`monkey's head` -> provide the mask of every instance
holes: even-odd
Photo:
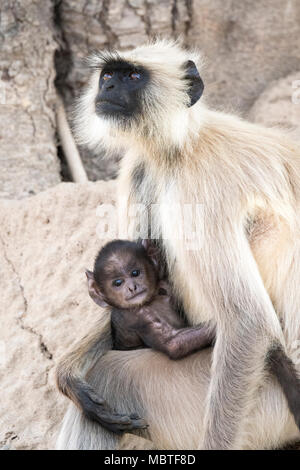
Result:
[[[107,52],[95,53],[87,60],[92,70],[91,80],[77,107],[75,125],[75,131],[79,137],[79,141],[92,147],[103,146],[114,147],[114,138],[119,145],[126,144],[128,140],[133,139],[136,143],[140,139],[151,143],[155,141],[161,145],[181,145],[184,140],[185,134],[192,126],[191,120],[195,117],[196,105],[202,94],[204,86],[195,63],[199,59],[194,52],[189,52],[181,48],[176,42],[168,41],[157,41],[148,45],[142,46],[128,52]]]
[[[155,248],[146,241],[140,244],[128,241],[115,240],[103,246],[96,258],[93,272],[87,270],[88,287],[91,298],[99,305],[103,307],[110,306],[127,309],[142,305],[151,300],[156,292],[158,281],[158,276],[157,257]]]

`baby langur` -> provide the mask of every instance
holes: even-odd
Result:
[[[143,240],[140,244],[128,241],[115,240],[104,246],[97,256],[93,272],[87,271],[89,294],[96,303],[103,307],[112,307],[111,320],[113,348],[120,350],[128,350],[149,347],[167,354],[170,359],[179,359],[212,344],[215,334],[214,329],[210,326],[200,325],[196,327],[187,327],[184,321],[177,312],[171,293],[170,285],[166,281],[161,279],[163,270],[158,248],[147,240]]]
[[[165,272],[164,265],[159,255],[159,249],[148,240],[143,240],[140,244],[129,241],[115,240],[105,245],[100,251],[96,258],[93,272],[86,271],[89,293],[92,299],[101,307],[112,307],[111,318],[113,349],[126,350],[149,347],[167,354],[170,359],[180,359],[196,351],[212,345],[215,338],[215,328],[208,324],[204,324],[194,327],[188,327],[177,311],[169,283],[163,279]],[[281,348],[269,350],[266,360],[267,368],[277,379],[286,397],[290,409],[299,428],[299,380],[293,364]]]

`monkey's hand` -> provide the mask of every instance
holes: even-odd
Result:
[[[169,297],[171,297],[172,293],[171,287],[169,283],[168,282],[164,280],[160,280],[158,285],[159,293],[161,289],[163,295],[165,295]]]
[[[90,392],[86,396],[82,403],[82,409],[85,416],[89,419],[98,423],[109,431],[116,433],[130,432],[139,429],[146,429],[148,426],[144,419],[135,414],[128,415],[115,413],[106,402],[95,394]]]

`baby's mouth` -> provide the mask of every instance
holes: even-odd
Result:
[[[129,301],[137,298],[143,294],[145,294],[147,290],[148,289],[145,289],[141,291],[126,299],[126,301]]]

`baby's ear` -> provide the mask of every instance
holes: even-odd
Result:
[[[161,261],[160,251],[158,246],[155,244],[149,239],[143,239],[142,241],[142,245],[145,249],[147,253],[147,255],[152,261],[156,268],[157,268],[159,264]]]
[[[86,270],[85,273],[87,278],[88,284],[88,289],[90,297],[91,297],[96,304],[102,307],[107,307],[108,305],[106,301],[104,299],[103,293],[102,293],[100,288],[97,284],[94,278],[94,275],[92,271]]]

